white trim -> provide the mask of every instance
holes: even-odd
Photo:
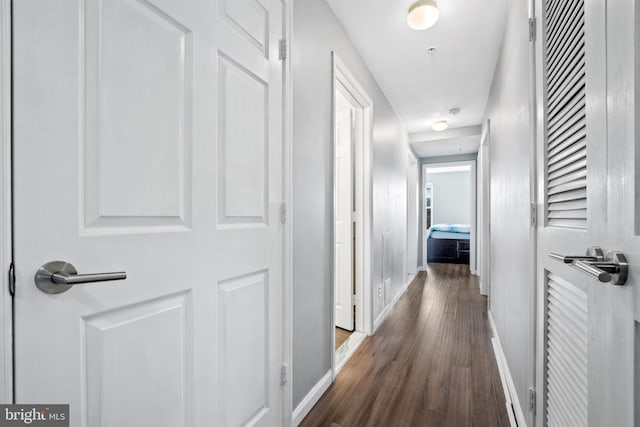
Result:
[[[483,131],[477,159],[478,165],[478,178],[477,185],[478,189],[477,218],[478,241],[477,246],[478,250],[476,260],[480,278],[479,282],[481,294],[488,296],[489,300],[491,299],[490,292],[490,252],[491,248],[490,243],[490,205],[491,201],[490,186],[491,182],[490,169],[490,140],[491,136],[490,129],[490,119],[487,119],[483,127]]]
[[[11,127],[11,12],[11,0],[0,0],[0,142],[0,216],[1,220],[0,227],[0,286],[1,290],[0,295],[0,345],[2,349],[0,353],[0,403],[11,403],[12,399],[12,316],[11,297],[8,291],[7,274],[11,261]]]
[[[373,331],[372,313],[373,293],[371,287],[372,265],[372,178],[371,174],[372,154],[371,145],[373,118],[373,101],[340,59],[336,52],[332,52],[332,101],[331,136],[331,187],[333,191],[330,229],[331,237],[330,260],[331,264],[330,283],[330,300],[331,356],[332,373],[336,374],[336,360],[334,348],[335,338],[335,303],[334,280],[335,264],[334,253],[335,241],[334,230],[335,226],[334,221],[335,190],[334,173],[335,118],[336,104],[335,94],[339,86],[357,110],[359,127],[355,130],[361,134],[361,138],[357,138],[356,153],[355,171],[356,181],[354,185],[356,189],[356,209],[359,219],[356,224],[356,236],[363,236],[356,241],[356,306],[362,309],[356,311],[356,330],[362,331],[367,335],[371,335]]]
[[[364,341],[367,336],[363,332],[355,331],[350,336],[336,351],[336,367],[334,373],[334,379],[339,373],[351,357],[361,345]]]
[[[330,369],[316,384],[303,399],[293,412],[292,417],[292,426],[297,427],[298,426],[319,400],[326,391],[331,386],[333,379],[332,372]]]
[[[384,321],[388,315],[395,306],[400,299],[406,292],[408,288],[412,281],[412,280],[405,283],[401,289],[397,292],[393,299],[382,311],[375,320],[373,330],[374,335],[378,328]]]
[[[516,390],[500,341],[491,311],[488,311],[488,316],[493,336],[491,340],[499,371],[507,407],[507,411],[510,421],[512,427],[526,427],[527,423],[520,404]]]
[[[283,0],[283,33],[288,47],[287,58],[284,62],[283,93],[284,112],[283,134],[284,140],[283,155],[284,179],[283,196],[288,218],[284,225],[283,238],[284,243],[283,300],[283,364],[288,367],[289,379],[283,388],[282,402],[283,418],[283,427],[291,426],[293,407],[293,383],[291,379],[293,370],[293,237],[292,222],[293,214],[293,103],[292,51],[293,31],[293,16],[294,0]]]
[[[427,182],[426,176],[427,174],[427,169],[447,167],[470,166],[470,174],[471,178],[470,189],[470,203],[472,211],[470,213],[470,243],[469,266],[471,274],[476,275],[477,233],[477,224],[476,226],[478,208],[477,197],[477,189],[478,181],[476,175],[476,164],[477,160],[466,160],[440,163],[424,163],[422,167],[420,203],[421,214],[423,219],[422,224],[422,228],[419,233],[422,238],[422,259],[423,267],[427,265],[427,241],[425,232],[426,218],[425,200],[424,199]],[[432,198],[432,209],[434,202]]]

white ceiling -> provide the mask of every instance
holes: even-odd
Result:
[[[448,120],[450,128],[478,125],[482,121],[502,38],[508,0],[436,0],[440,11],[440,18],[433,28],[423,31],[416,31],[409,28],[406,23],[407,10],[414,0],[327,0],[353,42],[397,112],[410,134],[428,131],[433,121],[439,118]],[[459,114],[452,116],[447,111],[453,107],[462,108]],[[425,51],[432,46],[437,47],[437,52],[431,56]]]

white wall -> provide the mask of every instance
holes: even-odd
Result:
[[[332,66],[331,51],[335,51],[373,100],[373,228],[373,284],[373,318],[377,317],[405,283],[406,273],[406,187],[408,144],[406,132],[387,99],[341,27],[333,12],[324,0],[296,0],[294,11],[294,37],[291,57],[293,68],[294,97],[293,172],[293,301],[293,403],[295,408],[310,390],[331,368],[331,355],[332,349],[330,315],[333,305],[330,292],[331,280],[331,202],[332,198],[331,119]],[[382,279],[383,255],[387,261],[391,282],[382,297],[378,297],[377,288]],[[383,234],[388,252],[383,254]]]
[[[527,415],[528,387],[533,383],[532,370],[534,362],[533,342],[530,336],[532,324],[531,302],[532,292],[532,249],[530,219],[530,203],[532,199],[530,192],[530,125],[529,86],[530,73],[528,29],[526,24],[528,19],[528,1],[511,1],[502,51],[496,70],[487,106],[486,118],[491,122],[490,162],[491,226],[490,308],[523,412]]]
[[[431,173],[427,167],[426,184],[431,183],[433,186],[432,212],[433,218],[432,224],[471,224],[471,178],[470,171],[463,171]]]

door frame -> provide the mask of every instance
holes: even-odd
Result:
[[[477,237],[477,215],[478,211],[477,194],[477,178],[476,174],[477,166],[477,159],[475,160],[470,160],[436,163],[423,163],[421,173],[421,192],[419,200],[421,201],[420,207],[422,220],[421,229],[418,234],[422,237],[422,256],[423,270],[426,271],[427,267],[427,254],[426,231],[425,227],[426,223],[425,198],[425,193],[427,182],[427,169],[432,168],[444,167],[467,166],[471,166],[470,174],[471,178],[470,189],[470,203],[472,211],[470,213],[470,260],[469,267],[471,274],[476,275],[477,271],[476,255]]]
[[[331,168],[330,175],[332,192],[330,234],[331,232],[330,263],[330,295],[331,365],[334,378],[362,341],[356,342],[338,364],[335,355],[335,281],[334,276],[336,268],[335,261],[335,207],[336,189],[334,176],[335,172],[335,133],[336,91],[340,89],[348,91],[348,97],[358,111],[360,126],[356,130],[360,137],[356,139],[354,168],[356,180],[354,184],[358,216],[356,223],[356,318],[355,330],[363,332],[366,337],[373,333],[371,276],[373,266],[371,260],[373,251],[372,244],[372,177],[371,173],[372,157],[371,143],[373,118],[373,101],[339,57],[334,50],[332,54],[331,133]]]
[[[407,181],[407,214],[406,218],[407,236],[405,258],[405,277],[407,281],[410,276],[416,276],[420,269],[417,257],[420,241],[420,179],[419,158],[409,146],[408,150]],[[409,231],[411,228],[409,213],[412,209],[416,215],[415,221],[416,233],[415,237],[411,238]],[[412,168],[415,168],[416,178],[416,188],[411,189],[409,177]],[[414,260],[410,261],[409,257],[411,245],[415,245],[416,255]],[[409,204],[410,197],[409,196],[412,192],[416,193],[415,206]],[[410,271],[409,262],[414,269]]]
[[[491,221],[491,178],[490,171],[491,165],[490,123],[490,119],[486,119],[484,123],[478,155],[478,186],[477,209],[477,224],[478,234],[477,245],[478,249],[477,254],[477,268],[480,278],[480,293],[488,297],[487,307],[490,307],[490,283],[491,249],[490,223]]]
[[[289,427],[293,425],[293,381],[287,378],[289,372],[293,372],[293,126],[293,77],[292,54],[294,11],[294,0],[283,0],[283,37],[286,42],[286,57],[283,63],[283,163],[283,213],[286,219],[283,225],[283,280],[284,280],[282,293],[283,303],[283,382],[283,427]]]
[[[0,284],[1,288],[0,299],[0,344],[3,349],[0,353],[0,403],[13,403],[13,345],[12,341],[13,317],[13,299],[9,290],[8,273],[12,260],[12,190],[12,76],[12,56],[11,52],[12,42],[12,35],[11,0],[0,0],[0,137],[0,219]]]

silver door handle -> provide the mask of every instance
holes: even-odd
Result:
[[[126,272],[116,272],[102,273],[84,274],[80,275],[72,264],[62,261],[53,261],[45,264],[37,271],[34,279],[37,287],[43,292],[50,294],[58,294],[66,291],[74,285],[88,283],[122,280],[127,278]]]
[[[580,271],[604,283],[610,283],[614,278],[615,274],[617,277],[613,285],[623,286],[626,283],[628,275],[628,264],[626,258],[622,252],[615,251],[609,252],[605,258],[602,251],[599,247],[592,247],[588,249],[586,256],[565,256],[555,253],[549,253],[550,257],[568,264]]]

